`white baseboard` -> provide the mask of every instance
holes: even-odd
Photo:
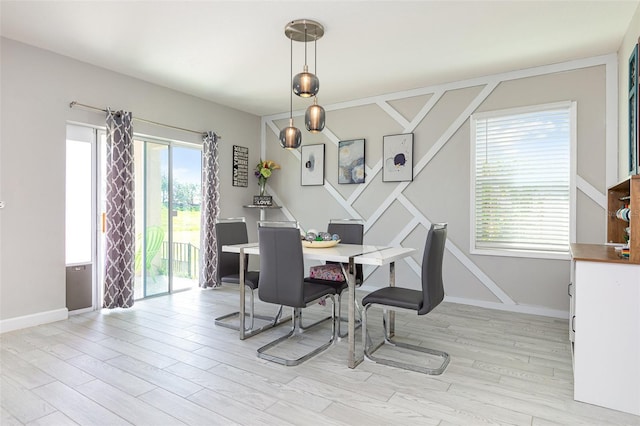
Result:
[[[452,303],[464,304],[498,310],[536,315],[564,319],[569,319],[569,312],[540,306],[530,305],[508,304],[497,302],[493,302],[462,298],[446,296],[445,297],[444,301]]]
[[[66,308],[54,310],[2,320],[0,320],[0,334],[7,332],[39,325],[54,322],[68,319],[68,309]]]
[[[92,307],[89,307],[80,309],[73,310],[68,312],[68,315],[71,316],[82,314],[94,311],[94,308]]]

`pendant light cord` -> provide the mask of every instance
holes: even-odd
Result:
[[[292,99],[293,91],[291,87],[291,83],[293,76],[293,63],[292,65],[293,57],[292,49],[293,43],[293,38],[291,38],[290,41],[290,79],[289,83],[290,99],[290,121],[292,118]]]
[[[305,50],[305,67],[307,67],[307,29],[305,24],[305,36],[304,40]]]

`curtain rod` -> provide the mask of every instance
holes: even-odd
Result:
[[[150,120],[139,118],[134,116],[132,119],[150,124],[164,127],[197,134],[202,135],[206,135],[206,132],[192,130],[162,123],[157,122]],[[70,108],[76,107],[76,106],[84,108],[102,112],[107,113],[106,109],[96,107],[89,105],[83,104],[76,101],[72,101],[69,105]],[[222,139],[222,136],[216,134],[216,139]]]

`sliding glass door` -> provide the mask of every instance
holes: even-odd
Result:
[[[198,267],[200,223],[201,165],[201,150],[195,147],[148,139],[135,138],[136,178],[136,262],[135,299],[152,296],[195,287],[198,281]]]

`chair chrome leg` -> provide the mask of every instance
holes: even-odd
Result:
[[[387,310],[383,309],[383,318],[384,340],[380,343],[374,346],[367,330],[367,315],[368,309],[374,304],[371,304],[364,307],[362,314],[362,338],[365,358],[378,363],[404,369],[431,375],[439,375],[444,372],[450,360],[449,355],[445,352],[431,349],[411,344],[396,341],[390,338],[387,326]],[[442,358],[441,366],[435,368],[429,368],[388,359],[382,358],[372,354],[385,344],[388,344],[393,346],[437,356]]]
[[[316,321],[309,325],[305,326],[302,321],[302,310],[300,310],[299,314],[298,312],[299,318],[299,326],[300,330],[307,330],[316,326],[324,322],[332,319],[332,315],[328,316]],[[338,306],[340,306],[340,302],[338,302]],[[340,299],[340,294],[339,296],[339,301]],[[335,317],[335,313],[334,311],[334,315]],[[338,328],[339,330],[339,325]]]
[[[345,289],[344,291],[338,294],[338,314],[336,318],[336,335],[339,340],[348,336],[348,332],[342,333],[341,330],[341,322],[347,322],[348,318],[342,316],[341,312],[342,310],[342,294],[349,289]],[[300,327],[302,330],[306,330],[328,320],[332,317],[328,316],[313,323],[305,327],[302,323],[302,314],[300,314],[301,321],[300,322]],[[355,304],[356,311],[362,318],[361,309],[358,302],[356,299]],[[356,324],[355,329],[361,328],[361,320],[356,320]]]
[[[289,339],[294,335],[302,332],[301,323],[301,308],[293,308],[293,315],[290,317],[292,321],[292,328],[287,334],[257,349],[257,355],[259,358],[287,366],[293,366],[298,365],[328,348],[332,345],[335,339],[335,300],[333,296],[329,296],[332,302],[332,320],[331,335],[329,341],[316,348],[296,359],[290,359],[266,353],[266,351]],[[323,322],[319,321],[305,328],[308,329]]]
[[[261,332],[279,325],[283,324],[288,321],[291,317],[281,318],[282,310],[282,306],[280,306],[275,316],[257,315],[254,312],[254,299],[255,301],[254,291],[249,288],[250,296],[250,309],[248,313],[245,312],[245,317],[249,317],[249,327],[245,327],[245,338],[250,337]],[[239,324],[227,320],[233,318],[239,318],[240,312],[238,311],[214,318],[214,325],[235,330],[239,330]],[[269,323],[257,329],[254,329],[255,322],[255,318],[260,319],[265,321],[269,321]]]
[[[331,320],[331,316],[328,316],[316,321],[309,325],[305,326],[302,323],[302,316],[300,313],[299,322],[299,329],[305,331],[310,329],[316,326],[329,320]]]

